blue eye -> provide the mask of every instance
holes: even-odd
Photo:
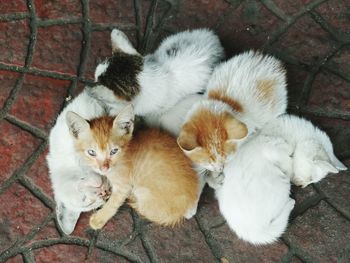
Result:
[[[119,151],[117,150],[119,149],[115,148],[110,151],[110,155],[113,155],[117,153]]]
[[[89,155],[95,157],[96,156],[96,152],[94,150],[90,149],[86,152],[89,154]]]

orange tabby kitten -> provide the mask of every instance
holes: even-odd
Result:
[[[178,147],[175,139],[161,130],[155,129],[136,130],[133,135],[134,124],[134,114],[131,106],[127,106],[115,117],[105,116],[87,121],[71,111],[67,116],[68,123],[76,134],[75,145],[76,149],[96,172],[106,175],[112,186],[111,196],[105,205],[90,217],[90,226],[94,229],[101,229],[115,213],[125,200],[141,215],[153,222],[164,225],[174,225],[184,218],[192,215],[197,203],[199,188],[198,178],[189,160]]]

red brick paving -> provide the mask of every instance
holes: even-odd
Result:
[[[302,189],[293,186],[293,195],[297,202],[290,225],[286,233],[278,243],[269,246],[255,247],[240,241],[229,229],[220,214],[212,191],[207,190],[201,200],[197,216],[174,229],[165,228],[146,223],[125,206],[97,236],[88,229],[88,213],[82,216],[72,236],[65,236],[56,229],[53,211],[53,202],[45,160],[47,133],[68,95],[75,96],[84,84],[92,80],[94,68],[98,62],[110,53],[109,32],[116,25],[126,32],[141,52],[152,51],[163,37],[183,29],[207,26],[217,31],[229,56],[250,48],[259,48],[280,58],[285,62],[288,72],[290,110],[309,119],[328,132],[341,159],[350,166],[350,0],[245,0],[203,0],[199,1],[179,0],[74,1],[70,0],[54,1],[29,0],[25,1],[0,1],[0,75],[0,170],[0,262],[220,262],[343,262],[350,262],[350,182],[349,171],[330,176],[318,184]]]

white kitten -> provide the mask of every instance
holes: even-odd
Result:
[[[270,122],[262,129],[261,134],[272,136],[283,137],[293,149],[293,175],[291,179],[293,183],[299,186],[305,187],[308,185],[319,181],[329,173],[338,173],[338,171],[348,169],[335,157],[332,144],[327,134],[316,127],[310,122],[296,116],[285,114]]]
[[[288,223],[288,218],[290,213],[294,206],[295,201],[289,197],[290,191],[290,173],[292,162],[290,155],[292,150],[286,142],[282,138],[260,135],[254,135],[244,143],[233,157],[230,162],[226,164],[224,171],[225,177],[223,185],[216,190],[216,194],[221,212],[231,229],[242,239],[256,245],[272,243],[282,235]]]
[[[106,101],[112,108],[114,102],[121,100],[120,96],[114,94],[126,94],[127,99],[134,105],[135,114],[143,116],[152,115],[159,117],[165,112],[169,110],[182,99],[189,95],[204,91],[208,80],[212,72],[214,65],[223,58],[223,49],[218,38],[212,31],[205,29],[201,29],[190,31],[186,31],[170,36],[164,40],[155,52],[146,56],[142,60],[143,64],[135,63],[134,70],[131,75],[135,78],[134,83],[125,80],[121,85],[121,80],[125,74],[121,74],[116,81],[113,80],[119,72],[118,68],[122,67],[121,59],[115,58],[120,57],[120,53],[128,54],[136,59],[141,57],[132,46],[125,34],[115,28],[111,33],[111,38],[113,50],[113,56],[101,64],[97,66],[94,78],[106,87],[101,86],[93,90],[94,95],[101,100]],[[133,87],[125,87],[129,85]]]
[[[100,207],[104,202],[104,197],[105,193],[108,189],[108,182],[99,175],[94,172],[81,161],[79,156],[74,148],[73,139],[66,122],[66,112],[73,111],[79,114],[85,119],[89,119],[100,116],[105,115],[106,113],[104,106],[93,98],[88,95],[88,91],[86,89],[68,105],[60,114],[57,119],[56,123],[50,132],[49,139],[49,153],[47,157],[48,167],[54,193],[55,200],[57,204],[56,209],[58,222],[63,231],[68,235],[73,231],[78,218],[82,211],[87,211]]]

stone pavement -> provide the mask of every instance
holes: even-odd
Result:
[[[141,219],[125,206],[98,235],[88,230],[88,214],[82,216],[72,236],[64,236],[56,227],[52,194],[45,159],[47,151],[47,134],[57,115],[67,100],[77,94],[85,84],[91,82],[94,68],[99,61],[110,54],[109,34],[112,28],[117,27],[125,31],[142,53],[153,50],[164,36],[189,28],[208,27],[216,30],[222,40],[229,56],[250,48],[258,48],[275,55],[284,61],[288,70],[290,102],[289,111],[307,117],[328,132],[335,145],[336,153],[345,164],[350,165],[350,0],[147,0],[74,0],[49,1],[35,0],[0,0],[0,170],[0,262],[220,262],[344,262],[350,262],[350,179],[349,171],[330,176],[318,184],[302,189],[293,188],[293,195],[297,201],[290,225],[282,239],[274,245],[255,247],[240,241],[229,229],[220,215],[212,192],[207,189],[201,200],[198,214],[192,219],[173,229],[156,226]]]

